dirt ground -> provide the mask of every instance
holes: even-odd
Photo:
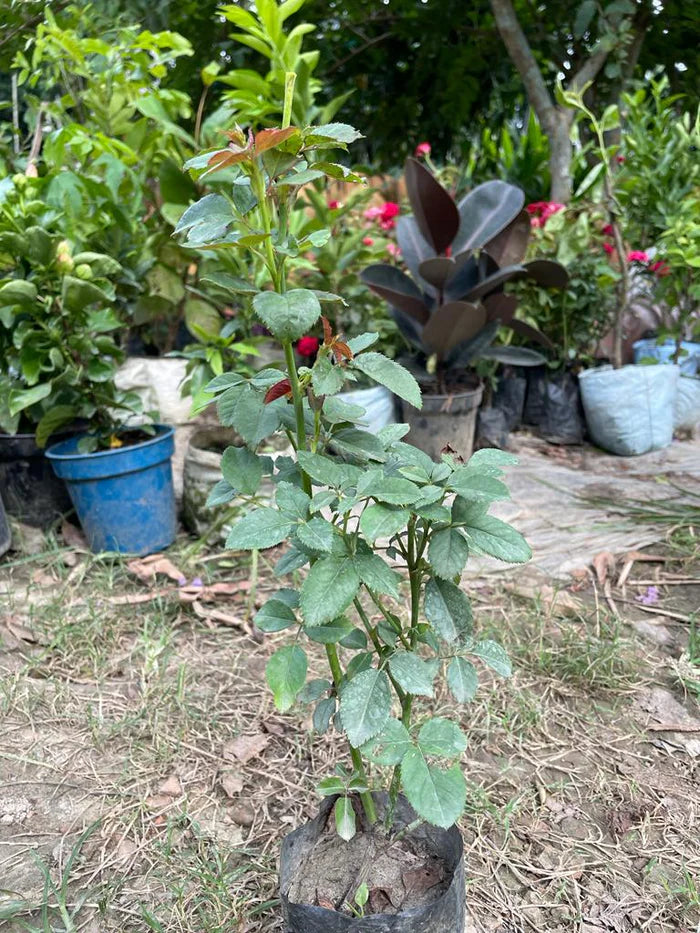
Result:
[[[151,577],[154,565],[88,555],[74,529],[67,527],[40,541],[27,534],[22,547],[0,562],[0,931],[123,933],[148,930],[192,933],[282,931],[276,888],[279,840],[317,808],[315,784],[345,752],[331,737],[314,736],[306,709],[277,714],[263,680],[266,660],[285,635],[260,636],[249,622],[250,612],[276,585],[269,577],[273,554],[262,554],[256,588],[246,558],[202,551],[183,535]],[[655,526],[654,542],[638,549],[583,555],[564,583],[536,568],[468,581],[479,631],[503,640],[512,654],[516,673],[508,682],[483,675],[477,700],[461,714],[470,741],[463,762],[470,788],[464,820],[469,933],[613,933],[631,931],[698,933],[700,925],[700,527],[681,521]],[[451,709],[447,692],[433,701],[439,713]],[[319,676],[324,670],[320,651],[313,662]]]

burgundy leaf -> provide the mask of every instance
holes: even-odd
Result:
[[[565,288],[568,283],[569,277],[566,269],[560,264],[554,261],[543,259],[537,259],[524,264],[524,267],[527,271],[529,277],[534,279],[537,283],[546,287],[557,288]]]
[[[419,267],[420,276],[432,285],[441,290],[443,289],[445,282],[455,274],[457,267],[453,259],[440,256],[428,259],[422,262]]]
[[[499,180],[493,180],[477,186],[461,200],[458,207],[460,218],[459,230],[452,245],[454,252],[460,252],[465,249],[479,249],[492,240],[517,217],[523,207],[525,198],[521,189]]]
[[[486,309],[488,321],[497,321],[507,326],[512,320],[518,305],[518,298],[513,295],[507,295],[503,293],[497,293],[489,296],[482,301]]]
[[[511,265],[503,268],[484,279],[465,296],[468,300],[473,301],[480,297],[485,296],[495,291],[508,281],[516,281],[527,277],[527,271],[524,266],[518,265]]]
[[[512,222],[484,246],[485,251],[495,260],[499,267],[520,263],[524,258],[531,230],[530,217],[523,209]]]
[[[405,264],[410,271],[416,282],[420,285],[424,284],[425,289],[431,296],[436,294],[435,289],[422,279],[419,272],[419,266],[425,260],[434,257],[435,251],[424,238],[418,229],[418,225],[414,217],[399,216],[396,223],[396,238]]]
[[[373,291],[392,305],[409,315],[422,325],[428,320],[428,311],[421,292],[412,280],[400,270],[393,266],[386,264],[372,264],[362,271],[361,278]]]
[[[424,328],[422,338],[424,343],[442,358],[455,346],[475,336],[486,324],[486,309],[481,305],[475,305],[464,302],[454,301],[443,305],[437,308]]]
[[[451,196],[424,165],[412,158],[408,158],[405,167],[405,180],[409,198],[420,232],[437,253],[443,253],[452,242],[459,228],[460,219],[456,204]]]
[[[550,339],[543,333],[534,327],[521,320],[513,319],[507,324],[510,328],[521,336],[534,341],[551,350],[555,349],[554,345]]]

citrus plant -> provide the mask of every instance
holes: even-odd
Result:
[[[329,230],[318,230],[301,242],[289,232],[289,217],[301,187],[322,175],[350,174],[340,164],[329,161],[328,150],[345,147],[359,136],[349,125],[290,126],[292,76],[288,81],[284,124],[254,133],[235,128],[226,147],[197,156],[188,166],[197,173],[228,172],[228,194],[208,195],[189,207],[177,226],[189,243],[220,249],[248,249],[264,258],[270,288],[253,289],[252,305],[257,317],[284,349],[285,369],[265,369],[251,376],[228,371],[207,386],[223,424],[235,428],[246,446],[228,448],[223,457],[223,477],[209,496],[211,505],[256,495],[265,476],[276,486],[273,503],[253,508],[233,526],[226,544],[231,549],[256,550],[288,545],[274,568],[281,586],[256,614],[255,625],[266,634],[288,630],[290,642],[273,653],[265,671],[278,710],[287,711],[298,701],[313,706],[313,727],[322,734],[332,726],[349,741],[352,770],[343,768],[320,781],[320,794],[337,796],[335,811],[338,833],[347,840],[356,832],[355,800],[359,794],[369,824],[376,822],[373,769],[390,768],[389,797],[392,806],[402,790],[422,820],[447,828],[461,816],[467,788],[458,761],[468,742],[456,720],[431,716],[423,703],[435,695],[437,679],[444,674],[455,701],[466,704],[474,697],[481,663],[508,677],[511,668],[504,650],[495,641],[478,639],[473,630],[470,600],[458,584],[470,554],[486,554],[510,562],[527,561],[531,553],[520,533],[487,513],[492,503],[509,495],[501,473],[515,458],[499,450],[480,450],[465,464],[453,450],[436,462],[403,440],[407,425],[389,425],[375,435],[363,429],[364,409],[336,397],[343,387],[360,377],[370,377],[416,407],[422,406],[419,388],[411,374],[376,349],[377,334],[369,332],[346,340],[331,324],[332,308],[343,303],[342,296],[286,285],[289,260],[328,239]],[[313,365],[297,367],[292,344],[316,329],[322,339]],[[294,455],[271,459],[256,452],[263,439],[280,430],[288,435]],[[308,679],[307,641],[324,646],[329,668],[328,677]],[[230,280],[231,292],[250,290],[251,284]],[[401,607],[404,584],[409,592],[407,612]]]

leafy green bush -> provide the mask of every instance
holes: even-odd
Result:
[[[349,339],[332,328],[321,308],[343,303],[343,296],[288,285],[290,262],[329,241],[330,229],[316,229],[301,239],[289,230],[298,191],[316,172],[333,176],[339,166],[327,154],[354,141],[358,134],[345,124],[291,126],[291,81],[287,81],[283,125],[253,133],[233,129],[228,146],[193,158],[188,167],[200,176],[222,171],[228,185],[194,203],[179,220],[178,231],[192,247],[253,252],[263,258],[267,282],[230,283],[232,297],[244,286],[254,291],[252,308],[284,352],[285,372],[268,368],[250,377],[232,371],[214,379],[208,387],[223,424],[234,428],[247,445],[224,452],[221,478],[208,502],[219,505],[239,496],[253,500],[265,475],[276,485],[274,504],[253,509],[233,526],[227,541],[228,548],[256,550],[287,544],[274,573],[290,579],[260,609],[254,622],[262,632],[290,631],[290,642],[272,654],[265,673],[279,710],[288,711],[297,700],[313,706],[314,728],[325,733],[332,723],[349,741],[353,770],[321,780],[319,792],[339,796],[335,806],[337,831],[348,840],[356,831],[352,795],[360,794],[369,822],[376,822],[370,766],[393,768],[389,784],[392,805],[401,788],[421,818],[445,828],[460,818],[467,790],[458,762],[467,740],[455,721],[430,715],[418,705],[434,695],[437,675],[443,671],[456,702],[469,702],[477,688],[477,662],[507,677],[511,665],[499,644],[474,636],[470,602],[457,583],[471,552],[516,562],[528,560],[530,549],[516,530],[487,514],[491,503],[508,495],[500,473],[514,458],[500,451],[481,450],[465,465],[446,454],[438,464],[403,440],[407,425],[390,425],[375,435],[363,430],[364,409],[336,398],[343,386],[362,375],[380,383],[416,407],[422,406],[418,385],[408,371],[373,349],[378,335],[369,332]],[[321,325],[323,339],[312,367],[296,366],[293,343]],[[302,637],[325,646],[330,676],[307,681],[308,663]],[[293,444],[294,455],[273,460],[256,452],[263,439],[282,430]],[[404,580],[411,591],[408,617],[397,606]],[[300,587],[294,572],[309,566]]]
[[[141,411],[138,396],[117,390],[114,383],[116,368],[123,356],[116,339],[123,322],[115,311],[116,291],[123,271],[118,261],[108,255],[83,248],[76,252],[56,229],[56,218],[43,202],[44,181],[17,174],[0,196],[0,428],[10,434],[24,426],[36,430],[37,443],[42,447],[52,433],[75,420],[83,420],[102,438],[112,435],[126,415]]]

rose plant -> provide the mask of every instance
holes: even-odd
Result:
[[[480,450],[466,464],[452,451],[437,462],[402,440],[406,425],[391,425],[374,435],[362,429],[364,410],[336,398],[345,383],[365,375],[420,408],[420,389],[410,373],[374,349],[377,334],[365,333],[348,339],[334,330],[322,309],[343,301],[341,296],[287,285],[289,257],[310,247],[289,234],[289,217],[301,186],[312,174],[340,171],[328,158],[328,149],[345,147],[359,137],[347,124],[292,127],[289,94],[282,126],[251,133],[233,129],[228,147],[199,155],[188,167],[202,174],[227,169],[232,188],[246,188],[248,210],[240,211],[240,197],[209,195],[187,208],[178,231],[215,249],[250,249],[264,258],[270,286],[256,291],[251,301],[256,315],[284,350],[285,370],[265,369],[250,377],[232,371],[215,378],[208,387],[222,423],[235,429],[247,446],[229,448],[223,456],[222,477],[209,498],[213,505],[241,497],[253,500],[265,476],[276,486],[274,503],[252,509],[233,526],[226,545],[233,550],[255,550],[287,545],[275,568],[276,576],[288,579],[257,613],[254,624],[264,633],[289,632],[289,642],[271,655],[265,673],[278,710],[287,711],[298,701],[312,706],[314,728],[322,734],[332,727],[348,739],[352,770],[323,778],[318,792],[337,797],[334,807],[338,834],[349,840],[357,830],[356,816],[363,811],[365,824],[376,825],[377,811],[371,790],[388,767],[388,827],[401,790],[422,820],[447,828],[461,816],[467,788],[458,761],[468,741],[455,720],[430,714],[425,702],[434,696],[436,679],[444,673],[456,703],[467,703],[475,694],[481,663],[508,677],[511,667],[502,646],[474,634],[471,604],[458,582],[470,554],[487,554],[509,562],[527,561],[531,553],[520,533],[487,513],[492,503],[509,495],[501,473],[515,458],[498,450]],[[284,430],[293,445],[294,455],[273,460],[256,452],[263,439]],[[324,647],[329,676],[309,680],[305,640]],[[297,366],[293,344],[314,334],[322,335],[313,366]],[[407,613],[398,606],[404,583],[410,593]],[[300,586],[294,572],[307,568]]]

